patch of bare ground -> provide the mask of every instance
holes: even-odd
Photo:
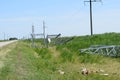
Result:
[[[18,78],[18,75],[20,79],[21,77],[21,79],[26,77],[24,76],[27,76],[27,70],[25,68],[25,64],[23,59],[23,55],[22,55],[21,51],[18,51],[16,59],[15,70],[15,72]]]

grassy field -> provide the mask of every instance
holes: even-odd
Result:
[[[0,50],[0,80],[120,80],[120,59],[118,58],[106,57],[99,55],[97,55],[83,54],[79,52],[79,49],[86,48],[90,46],[91,45],[120,45],[120,41],[119,40],[120,38],[119,33],[105,33],[107,34],[103,34],[92,36],[86,36],[74,37],[74,39],[68,43],[55,46],[51,46],[48,48],[31,48],[30,46],[30,42],[28,41],[19,41],[15,43],[9,45],[5,47]],[[93,72],[87,75],[82,75],[81,73],[81,69],[83,68],[87,68],[88,70]],[[62,73],[60,71],[64,72],[64,74],[60,74]],[[107,75],[102,75],[104,74],[109,74]],[[103,70],[101,73],[100,70]],[[98,71],[96,72],[95,73],[94,71]]]

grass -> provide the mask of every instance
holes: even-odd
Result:
[[[4,62],[4,66],[1,68],[0,69],[0,80],[119,80],[120,78],[120,59],[118,58],[105,57],[100,55],[97,55],[83,54],[79,52],[79,49],[86,48],[90,46],[91,45],[112,45],[110,44],[118,45],[120,44],[119,39],[119,34],[117,33],[106,33],[106,34],[91,36],[73,37],[75,38],[71,41],[65,44],[55,46],[51,46],[48,48],[31,48],[29,44],[30,44],[30,41],[20,41],[13,45],[11,45],[15,47],[11,48],[8,45],[5,49],[7,48],[11,50],[7,52],[6,53],[5,57],[3,61]],[[91,71],[96,71],[101,70],[99,69],[106,71],[104,72],[92,73],[86,76],[81,74],[81,70],[82,68],[86,68]],[[59,70],[61,70],[65,72],[63,75],[59,73]],[[109,75],[108,76],[100,75],[105,73]],[[1,50],[1,52],[5,52],[3,51]],[[37,41],[38,43],[40,42],[38,41]]]

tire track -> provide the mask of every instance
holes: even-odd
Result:
[[[23,79],[27,78],[28,72],[28,70],[26,68],[26,58],[25,60],[24,55],[21,51],[21,49],[18,49],[16,56],[18,56],[16,58],[15,71],[17,77],[21,79]]]

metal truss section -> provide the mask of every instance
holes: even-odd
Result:
[[[31,34],[32,37],[35,38],[35,36],[43,36],[43,34]]]
[[[106,56],[110,56],[119,57],[120,55],[120,46],[114,45],[109,46],[101,45],[94,45],[90,47],[85,49],[81,49],[80,52],[83,53],[97,54],[101,54]]]
[[[47,38],[57,38],[61,36],[61,34],[56,34],[52,35],[47,35]]]
[[[50,43],[55,44],[56,40],[62,35],[60,34],[55,34],[51,35],[47,35],[46,39],[47,37],[47,43]]]
[[[35,36],[44,36],[44,34],[40,33],[42,34],[35,34]]]

